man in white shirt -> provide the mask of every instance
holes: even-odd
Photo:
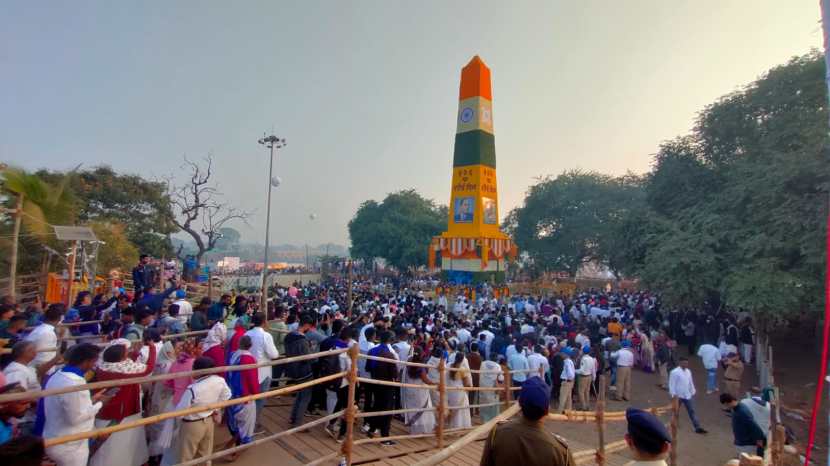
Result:
[[[693,401],[692,399],[696,392],[691,372],[688,368],[688,358],[684,357],[679,357],[679,366],[671,371],[669,377],[669,393],[672,398],[678,398],[680,403],[684,405],[695,429],[695,433],[704,434],[708,432],[701,427],[696,416]]]
[[[7,384],[14,383],[19,383],[24,390],[40,390],[40,386],[38,382],[37,372],[29,365],[36,356],[36,348],[34,342],[24,340],[16,343],[12,349],[11,358],[12,360],[2,371],[5,376]]]
[[[183,325],[187,326],[189,323],[193,313],[193,309],[192,305],[186,298],[186,291],[182,289],[176,291],[176,300],[172,304],[178,305],[179,312],[177,318]]]
[[[408,361],[410,356],[412,347],[408,340],[409,332],[405,329],[401,328],[397,330],[396,335],[398,341],[393,345],[393,349],[401,363],[398,364],[399,380],[403,380],[402,373],[406,366],[403,363]]]
[[[518,371],[511,374],[513,386],[519,387],[527,380],[529,371],[529,362],[525,354],[524,347],[518,346],[508,359],[508,366],[511,371]],[[516,396],[518,396],[518,392],[516,392]]]
[[[633,353],[630,349],[630,340],[623,340],[621,343],[622,348],[616,353],[617,368],[616,379],[616,400],[621,401],[619,400],[630,401],[631,376],[631,372],[634,361],[634,357]],[[611,357],[614,358],[613,352]]]
[[[586,345],[582,350],[583,354],[580,360],[579,369],[576,370],[577,380],[577,390],[581,409],[586,410],[590,410],[590,389],[596,375],[596,360],[590,355],[591,347]]]
[[[39,391],[41,387],[38,381],[37,371],[28,365],[36,357],[36,352],[34,343],[29,341],[19,341],[13,346],[11,355],[12,360],[2,371],[6,379],[6,384],[18,383],[23,390],[28,391]],[[20,419],[17,425],[18,430],[23,433],[30,433],[36,419],[36,404],[33,404],[30,408]],[[52,367],[56,361],[54,359],[40,368],[47,369]]]
[[[697,355],[701,358],[703,365],[707,372],[707,394],[710,394],[719,390],[718,389],[716,379],[718,366],[721,359],[720,350],[712,344],[707,343],[700,346],[698,350]]]
[[[564,356],[563,369],[561,375],[561,380],[559,398],[559,407],[558,411],[561,413],[572,409],[572,393],[576,374],[574,364],[572,360],[573,351],[570,347],[566,347],[561,350],[562,355]]]
[[[545,374],[547,374],[549,370],[549,363],[546,357],[542,354],[543,350],[542,346],[536,345],[533,352],[527,356],[528,364],[530,371],[529,376],[537,376],[545,380]]]
[[[43,436],[46,439],[94,430],[95,416],[109,398],[103,390],[90,397],[90,391],[85,390],[44,397],[44,414],[45,420]],[[45,390],[62,388],[86,384],[84,374],[93,369],[98,360],[101,348],[91,343],[82,343],[72,347],[66,354],[67,365],[50,377]],[[84,439],[47,447],[45,453],[59,466],[86,466],[89,458],[88,439]]]
[[[464,322],[461,328],[457,330],[456,334],[459,342],[465,349],[469,347],[470,342],[472,338],[472,334],[469,329],[469,322]]]
[[[253,327],[244,334],[251,338],[252,344],[250,351],[259,364],[265,362],[278,358],[279,354],[274,343],[272,335],[264,329],[265,323],[264,315],[261,313],[256,313],[251,319]],[[272,372],[272,366],[263,366],[258,368],[258,379],[260,386],[260,392],[268,391],[270,387]],[[264,399],[256,400],[257,416],[258,421],[264,404]]]
[[[481,336],[484,335],[486,344],[487,352],[487,359],[489,359],[489,349],[492,343],[495,338],[495,334],[488,329],[483,329],[485,330],[480,331],[478,335],[479,340],[481,341]],[[481,348],[481,342],[480,345]]]
[[[208,455],[213,453],[214,428],[215,422],[213,418],[215,410],[207,410],[183,416],[179,435],[180,439],[180,462],[185,462]],[[223,377],[216,375],[207,375],[197,379],[187,387],[175,409],[181,410],[229,400],[231,396],[231,392]],[[193,362],[193,370],[200,370],[215,367],[213,360],[207,357],[200,357]]]
[[[55,357],[57,353],[54,351],[43,351],[41,350],[57,348],[57,338],[56,327],[61,320],[64,306],[60,304],[51,304],[44,314],[44,321],[32,330],[23,340],[34,342],[36,347],[37,355],[30,365],[36,369],[39,366],[47,363]]]

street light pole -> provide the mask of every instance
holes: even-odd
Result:
[[[268,186],[267,195],[266,221],[264,262],[262,280],[260,311],[264,313],[266,322],[268,318],[267,311],[267,297],[268,289],[267,287],[269,243],[270,225],[271,201],[271,195],[272,187],[279,186],[279,179],[274,179],[273,174],[274,150],[284,147],[286,143],[285,139],[280,139],[273,135],[267,136],[264,135],[260,140],[259,138],[258,143],[270,149]]]

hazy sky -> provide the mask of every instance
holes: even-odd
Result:
[[[494,119],[502,216],[521,202],[525,191],[537,176],[579,168],[615,174],[646,171],[660,142],[689,131],[696,113],[714,99],[753,80],[770,67],[821,45],[818,0],[558,1],[309,1],[35,2],[4,1],[0,18],[0,160],[28,168],[111,165],[117,170],[159,178],[178,171],[183,154],[195,159],[212,152],[218,171],[216,178],[230,202],[256,212],[249,226],[237,225],[246,241],[263,240],[268,156],[256,142],[265,130],[288,140],[288,146],[279,152],[275,169],[284,182],[274,193],[271,243],[348,242],[347,223],[362,200],[383,198],[387,192],[411,187],[439,202],[448,203],[460,69],[477,53],[492,69]]]

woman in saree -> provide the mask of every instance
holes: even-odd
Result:
[[[495,352],[491,352],[489,360],[482,363],[479,379],[480,387],[496,388],[500,386],[504,379],[502,368],[497,362],[499,355]],[[500,410],[500,406],[496,405],[492,406],[484,406],[478,409],[482,423],[484,423],[497,416]],[[499,391],[481,391],[479,394],[479,402],[483,404],[499,403]]]
[[[405,413],[404,417],[405,423],[409,428],[411,434],[418,434],[433,433],[436,423],[435,412],[431,410],[434,406],[430,394],[431,390],[424,388],[412,388],[404,387],[402,391],[403,409],[424,409],[425,411],[409,413]],[[434,386],[437,382],[432,380],[428,377],[426,368],[414,366],[407,366],[404,371],[404,383],[427,387]],[[423,353],[417,348],[408,362],[423,363]]]
[[[447,390],[447,403],[450,409],[449,414],[449,426],[451,429],[472,427],[472,423],[467,392],[459,389],[460,390]],[[451,388],[456,388],[471,387],[472,383],[471,374],[466,362],[466,358],[462,350],[458,350],[454,354],[448,377],[447,386]]]
[[[179,463],[180,441],[179,435],[180,419],[166,419],[159,440],[159,448],[164,450],[161,466],[169,466]],[[187,341],[176,346],[176,360],[171,365],[168,371],[169,374],[192,371],[193,364],[196,358],[201,356],[201,349],[198,343],[191,341]],[[165,387],[171,391],[172,395],[165,411],[173,411],[187,388],[194,380],[190,374],[181,377],[164,381]]]
[[[432,346],[432,349],[430,357],[427,362],[428,365],[433,366],[427,371],[427,376],[430,380],[439,381],[439,374],[438,367],[442,358],[444,357],[444,351],[437,342],[437,339]],[[433,406],[438,406],[439,396],[437,389],[429,390],[431,401]]]
[[[226,408],[226,422],[232,437],[225,446],[225,448],[250,443],[253,439],[256,420],[256,410],[255,401],[249,401],[245,403],[233,405]],[[237,371],[231,371],[227,373],[227,381],[232,393],[232,399],[240,398],[259,393],[258,369],[254,368]],[[243,335],[238,341],[238,350],[233,353],[230,358],[230,366],[238,366],[256,363],[256,358],[249,352],[252,345],[251,337]],[[234,461],[238,456],[238,452],[229,456],[229,461]]]
[[[163,413],[168,409],[173,393],[172,389],[165,386],[164,381],[159,381],[152,384],[150,394],[150,401],[147,415],[151,416]],[[155,367],[152,375],[160,375],[167,374],[173,364],[176,360],[176,343],[168,340],[162,345],[161,350],[157,355]],[[147,425],[148,445],[150,458],[162,456],[164,449],[161,439],[164,423],[160,422]]]

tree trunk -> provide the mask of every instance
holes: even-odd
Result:
[[[15,211],[15,220],[12,240],[12,244],[9,261],[10,262],[8,294],[13,302],[16,301],[16,285],[17,275],[16,277],[18,258],[18,249],[19,237],[22,220],[22,211],[24,195],[20,192],[17,196],[17,201]]]
[[[755,363],[756,373],[759,383],[759,387],[763,389],[769,385],[770,375],[770,370],[768,358],[768,353],[767,349],[770,343],[768,330],[769,326],[769,321],[766,317],[760,316],[755,318],[756,327],[755,350]]]

